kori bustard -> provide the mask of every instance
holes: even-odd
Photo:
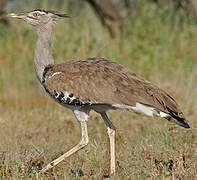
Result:
[[[41,170],[45,172],[59,163],[72,154],[86,146],[88,143],[88,137],[87,124],[90,111],[93,110],[101,115],[107,127],[107,132],[109,137],[111,160],[110,173],[115,175],[115,127],[108,118],[106,112],[109,110],[124,109],[152,117],[155,116],[159,116],[177,124],[185,128],[193,128],[186,120],[181,110],[175,100],[164,91],[136,74],[129,69],[113,61],[101,58],[92,58],[72,60],[61,64],[54,64],[54,60],[52,54],[53,30],[57,20],[63,18],[69,17],[68,15],[59,13],[57,12],[38,9],[26,13],[20,14],[11,13],[9,16],[15,18],[22,19],[33,26],[36,30],[38,39],[36,45],[34,60],[36,74],[41,84],[49,95],[57,102],[63,106],[72,110],[81,127],[81,139],[79,143],[70,150],[50,163]]]

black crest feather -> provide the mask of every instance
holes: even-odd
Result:
[[[36,11],[39,11],[47,13],[51,13],[56,15],[60,17],[66,18],[70,18],[70,16],[66,14],[62,14],[56,11],[52,10],[36,9],[30,12]]]

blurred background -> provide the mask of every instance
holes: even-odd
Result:
[[[77,122],[70,111],[58,105],[47,96],[37,80],[34,71],[33,62],[36,34],[33,28],[20,20],[7,19],[6,14],[10,12],[26,12],[38,8],[50,9],[69,14],[72,18],[59,21],[56,26],[53,54],[57,64],[72,59],[91,57],[105,57],[126,66],[166,91],[175,98],[190,122],[197,127],[197,69],[197,0],[191,0],[55,0],[0,0],[0,138],[0,177],[44,179],[48,177],[56,179],[100,179],[108,177],[109,167],[109,161],[108,140],[105,126],[99,115],[92,113],[88,124],[89,128],[90,143],[88,147],[69,158],[47,175],[39,174],[38,170],[47,163],[69,149],[79,141],[80,135],[80,130]],[[197,179],[197,154],[196,150],[197,140],[196,132],[186,130],[159,118],[152,119],[127,112],[111,111],[109,115],[117,129],[116,139],[117,175],[114,179]]]

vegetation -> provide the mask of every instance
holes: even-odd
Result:
[[[77,122],[71,112],[54,102],[45,94],[44,90],[39,84],[34,73],[33,60],[34,49],[36,40],[36,33],[30,26],[19,20],[11,20],[9,28],[0,25],[0,135],[0,178],[5,179],[101,179],[108,176],[109,168],[109,148],[105,125],[97,113],[92,112],[88,126],[90,143],[87,147],[67,159],[47,174],[40,174],[39,169],[52,160],[68,150],[78,142],[80,137],[80,130]],[[125,16],[125,29],[123,35],[112,39],[106,29],[103,29],[91,8],[84,3],[83,8],[75,7],[71,14],[73,18],[59,21],[55,30],[54,56],[57,64],[71,59],[100,56],[108,58],[123,64],[168,92],[175,98],[182,108],[188,120],[197,127],[196,119],[197,115],[197,70],[197,50],[197,25],[196,20],[183,10],[178,10],[171,6],[164,9],[153,3],[143,1],[136,8],[130,16]],[[189,131],[170,123],[163,119],[156,118],[152,119],[128,112],[116,111],[110,111],[109,116],[117,128],[116,141],[116,151],[117,175],[114,179],[197,179],[197,131]],[[40,7],[62,10],[57,3],[40,3]],[[37,5],[33,4],[24,10],[31,10]],[[124,8],[121,13],[125,14]],[[66,7],[67,3],[65,5],[60,7]]]

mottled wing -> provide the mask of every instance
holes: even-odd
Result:
[[[115,74],[113,70],[109,68],[111,62],[113,65],[113,62],[100,59],[98,60],[87,59],[85,60],[80,60],[70,61],[66,63],[54,65],[47,67],[44,76],[44,80],[43,84],[46,90],[53,96],[57,96],[57,93],[65,93],[74,94],[75,98],[80,99],[83,103],[88,102],[104,104],[109,104],[124,103],[117,100],[116,93],[118,84],[114,84],[115,82],[113,78],[112,78]],[[122,96],[120,99],[121,100]]]
[[[121,105],[136,106],[136,103],[140,103],[148,106],[153,107],[163,112],[172,114],[181,118],[184,118],[183,114],[174,99],[162,90],[155,86],[149,82],[138,76],[133,72],[127,68],[109,60],[92,58],[92,59],[77,60],[71,61],[61,64],[53,65],[48,69],[44,75],[45,80],[44,85],[46,89],[50,94],[54,96],[60,93],[67,93],[71,94],[84,103],[88,102],[105,104],[114,105]]]

